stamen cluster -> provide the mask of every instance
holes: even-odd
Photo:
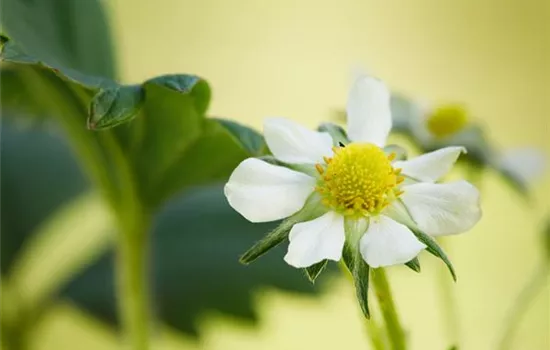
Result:
[[[405,179],[400,174],[401,169],[394,169],[390,162],[395,158],[395,154],[387,155],[378,146],[368,143],[353,143],[344,147],[333,147],[334,154],[332,158],[324,157],[324,164],[315,164],[321,178],[316,189],[323,197],[323,204],[347,216],[358,217],[364,217],[377,214],[402,193],[397,186]]]

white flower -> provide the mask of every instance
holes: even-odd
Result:
[[[295,267],[307,267],[326,259],[340,261],[345,240],[358,250],[369,266],[376,267],[405,263],[416,257],[426,246],[420,242],[408,226],[413,226],[432,236],[455,234],[468,230],[480,219],[479,194],[476,188],[464,180],[442,185],[434,183],[450,170],[461,153],[466,151],[463,147],[448,147],[405,161],[394,161],[395,155],[386,155],[383,148],[392,126],[389,91],[381,81],[364,75],[356,79],[351,89],[347,106],[349,144],[336,146],[328,133],[312,131],[284,118],[268,118],[264,125],[265,139],[274,157],[296,169],[316,169],[315,173],[298,171],[252,158],[244,160],[234,171],[225,187],[225,194],[231,206],[248,220],[254,222],[266,222],[286,218],[299,211],[313,192],[321,197],[324,214],[312,220],[294,224],[289,235],[290,244],[284,261]]]
[[[471,126],[466,108],[459,104],[446,104],[437,106],[431,105],[425,102],[412,102],[408,114],[411,117],[409,121],[410,131],[418,142],[427,147],[436,147],[443,144],[460,144],[460,142],[456,143],[455,137]]]

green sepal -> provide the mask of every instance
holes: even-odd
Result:
[[[344,246],[342,254],[342,258],[344,262],[345,265],[350,272],[351,273],[353,273],[354,268],[355,264],[355,256],[353,251],[347,241],[344,245]]]
[[[316,279],[326,267],[329,260],[325,259],[320,262],[308,267],[304,269],[307,276],[309,280],[313,283],[314,283]]]
[[[288,236],[293,225],[297,223],[295,219],[290,218],[283,221],[279,226],[269,233],[262,239],[255,244],[240,257],[239,261],[243,264],[248,264],[252,262],[285,240]]]
[[[341,144],[346,145],[350,143],[349,139],[345,130],[340,126],[336,124],[332,123],[324,123],[318,126],[318,132],[325,132],[329,133],[333,140],[333,145],[338,146]]]
[[[356,295],[362,311],[364,315],[367,319],[370,319],[370,312],[368,304],[368,297],[369,279],[370,267],[361,256],[359,249],[354,249],[346,242],[344,246],[342,258],[347,268],[351,273],[353,277],[356,290]]]
[[[433,238],[422,232],[418,230],[414,230],[414,234],[416,235],[419,240],[427,246],[426,250],[433,255],[441,259],[447,266],[451,274],[454,281],[456,282],[457,278],[455,271],[452,264],[443,250]]]
[[[314,219],[326,213],[326,208],[320,204],[320,197],[317,193],[313,193],[308,199],[302,209],[290,217],[286,219],[276,228],[255,244],[240,257],[239,261],[244,264],[248,264],[261,256],[285,240],[288,236],[293,225],[302,222]]]
[[[408,267],[414,271],[420,273],[421,271],[421,267],[419,261],[417,257],[415,257],[415,258],[405,264]]]
[[[278,159],[271,155],[262,155],[264,156],[257,157],[257,158],[270,164],[279,166],[283,166],[287,167],[289,165],[279,160]]]

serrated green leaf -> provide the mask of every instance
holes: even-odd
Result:
[[[420,273],[421,271],[421,267],[418,259],[417,257],[412,260],[406,263],[405,265],[414,271]]]
[[[267,151],[267,146],[264,137],[258,132],[251,128],[236,122],[227,119],[215,118],[216,122],[217,121],[231,133],[243,146],[251,155],[257,157],[265,155]]]
[[[202,116],[205,114],[209,104],[211,96],[210,88],[206,82],[198,76],[185,74],[168,74],[148,80],[145,84],[154,84],[165,87],[183,94],[188,94],[192,95],[194,104],[198,114]]]
[[[454,281],[458,280],[457,279],[456,274],[452,264],[443,250],[433,238],[426,234],[418,230],[413,231],[419,240],[427,246],[426,250],[433,255],[441,259],[447,266],[451,274]]]
[[[111,128],[131,120],[135,117],[142,106],[146,95],[140,85],[134,86],[119,86],[111,88],[107,88],[102,90],[92,99],[87,123],[89,129],[95,130]]]
[[[329,261],[325,259],[320,262],[308,267],[304,269],[309,280],[313,283],[314,283],[316,279],[322,272],[326,267],[328,262]]]

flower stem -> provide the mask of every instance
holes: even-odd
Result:
[[[527,311],[529,304],[548,280],[548,274],[550,271],[550,266],[547,261],[543,261],[541,265],[537,269],[518,296],[514,304],[509,311],[505,320],[503,329],[496,349],[503,350],[510,348],[515,331],[518,327],[523,315]]]
[[[439,290],[439,297],[441,304],[441,308],[443,315],[445,329],[448,339],[452,345],[459,346],[460,336],[460,328],[457,303],[454,291],[454,285],[453,281],[450,277],[446,266],[442,264],[438,264],[437,275]],[[441,247],[448,250],[447,241],[443,238],[438,241]]]
[[[119,309],[119,313],[123,328],[124,344],[128,349],[137,350],[147,350],[149,347],[149,329],[150,325],[149,288],[147,266],[148,256],[148,220],[142,220],[140,224],[128,226],[119,236],[117,263],[117,292]]]
[[[370,320],[363,317],[364,321],[365,329],[367,335],[370,341],[372,348],[376,350],[384,350],[385,348],[383,338],[383,334],[380,329],[379,325],[376,322],[372,315]],[[348,270],[343,261],[338,264],[342,273],[351,284],[355,290],[354,282],[353,278],[351,274]]]
[[[385,271],[383,268],[371,269],[371,279],[381,312],[385,321],[387,331],[392,349],[397,350],[402,350],[406,349],[405,335],[398,316],[389,285]]]

